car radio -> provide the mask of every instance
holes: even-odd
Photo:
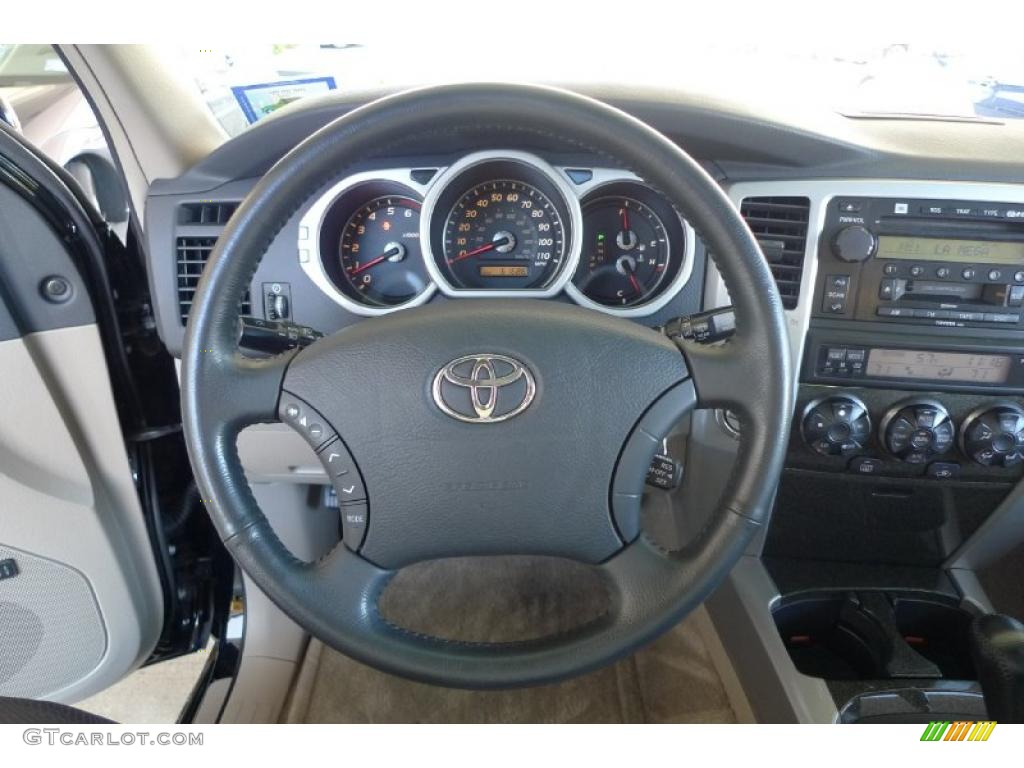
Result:
[[[899,198],[842,198],[830,200],[819,248],[819,273],[814,314],[823,317],[960,327],[1019,328],[1024,310],[1024,205]]]

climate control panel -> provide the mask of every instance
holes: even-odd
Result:
[[[946,408],[938,401],[927,399],[915,399],[892,408],[883,419],[880,427],[882,442],[888,452],[902,461],[912,464],[923,464],[945,453],[954,445],[955,427]]]
[[[961,447],[964,453],[977,463],[986,466],[1010,467],[1021,463],[1024,458],[1024,408],[1017,404],[1008,402],[978,410],[967,417],[961,431]]]
[[[909,392],[885,391],[869,388],[839,389],[815,385],[802,385],[798,402],[798,418],[794,420],[794,436],[788,462],[789,467],[910,478],[1015,481],[1024,469],[1024,400],[994,400],[981,395],[944,393],[941,397],[923,397]]]
[[[811,403],[806,409],[803,420],[803,435],[809,447],[820,455],[833,456],[845,456],[852,455],[863,448],[870,434],[870,421],[866,406],[856,397],[844,395],[819,399]]]

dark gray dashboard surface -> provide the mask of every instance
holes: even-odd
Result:
[[[616,105],[651,124],[684,147],[723,183],[759,179],[816,178],[902,178],[952,180],[1021,181],[1019,159],[1024,148],[1024,127],[1012,123],[848,118],[833,112],[800,111],[798,119],[781,104],[742,105],[720,94],[698,94],[667,90],[603,86],[569,87]],[[179,354],[183,332],[179,312],[175,268],[175,238],[181,235],[216,236],[218,228],[185,228],[176,223],[179,204],[198,201],[238,201],[275,162],[299,142],[334,119],[385,93],[368,91],[305,100],[277,112],[226,143],[179,178],[155,181],[147,200],[146,221],[152,290],[161,334],[172,353]],[[254,279],[253,314],[262,315],[262,298],[258,291],[263,283],[281,282],[290,284],[296,321],[329,333],[359,320],[322,294],[303,273],[295,259],[297,215],[270,247]],[[368,158],[366,168],[348,169],[346,174],[372,168],[438,167],[476,149],[500,147],[508,138],[490,134],[446,136],[442,128],[428,139],[414,137],[387,157]],[[700,308],[706,254],[698,247],[693,275],[686,288],[665,309],[645,320],[650,325]],[[531,147],[518,142],[518,148],[532,150],[559,166],[608,165],[607,160],[578,155],[578,150],[545,142]]]
[[[732,181],[772,177],[865,177],[995,181],[1020,182],[1019,164],[1024,143],[1024,126],[1013,122],[912,119],[850,118],[828,110],[792,110],[790,105],[775,103],[752,105],[730,100],[728,96],[649,88],[559,84],[624,109],[669,136],[693,156],[714,163]],[[260,176],[293,146],[334,119],[387,92],[363,91],[308,99],[277,112],[226,143],[173,183],[156,182],[151,193],[205,191],[234,179]],[[472,151],[462,135],[450,146],[424,146],[412,136],[408,154]]]

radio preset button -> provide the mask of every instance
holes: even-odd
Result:
[[[951,275],[951,270],[947,267],[941,267],[937,269],[936,274],[940,279],[948,279]]]
[[[910,268],[910,275],[914,277],[919,277],[925,274],[926,271],[925,268],[919,265],[915,265]]]
[[[997,282],[1002,279],[1002,271],[995,269],[989,271],[987,276],[990,281]]]
[[[971,280],[975,278],[976,273],[973,268],[964,268],[961,273],[961,277],[965,280]]]
[[[894,276],[899,274],[899,266],[894,263],[889,263],[884,266],[883,271],[885,275],[890,276]],[[1020,274],[1024,275],[1024,273]]]

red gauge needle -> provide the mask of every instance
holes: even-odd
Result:
[[[628,276],[631,284],[634,290],[639,294],[643,293],[643,288],[634,274],[630,273]]]
[[[384,261],[400,251],[396,248],[392,248],[381,255],[363,264],[348,273],[351,275],[356,275]]]
[[[620,209],[622,221],[623,233],[627,233],[630,231],[628,209],[624,207]]]
[[[475,248],[452,259],[447,263],[451,264],[480,254],[491,250],[497,247],[497,243],[494,242]]]

